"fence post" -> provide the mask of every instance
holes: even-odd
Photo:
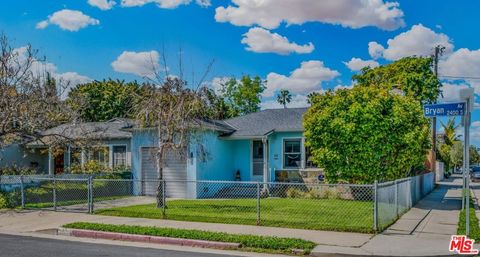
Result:
[[[23,176],[24,175],[20,176],[20,180],[21,184],[20,183],[21,189],[21,207],[24,208],[25,208],[25,198],[24,183],[24,178]]]
[[[90,175],[87,181],[88,185],[88,211],[91,215],[92,214],[94,210],[94,206],[93,199],[94,199],[93,192],[93,177],[91,176]]]
[[[377,195],[378,187],[378,182],[379,181],[375,180],[374,185],[374,202],[373,219],[373,229],[376,233],[378,230],[378,193]]]
[[[260,196],[261,198],[260,182],[257,182],[257,225],[260,225],[261,221],[260,206]]]
[[[398,192],[398,180],[396,180],[394,181],[395,191],[395,208],[396,218],[400,217],[399,216],[399,209]]]
[[[413,178],[411,176],[409,179],[408,199],[408,209],[410,209],[413,205],[413,190],[415,189],[412,189],[413,182]]]
[[[57,211],[57,203],[56,188],[56,178],[57,177],[53,176],[53,203],[54,211]]]
[[[165,186],[166,188],[166,181],[164,179],[161,181],[162,185],[162,204],[163,202],[162,209],[162,213],[164,219],[166,216],[166,197],[165,195],[166,191]]]

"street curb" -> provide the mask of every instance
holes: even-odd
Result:
[[[240,243],[232,243],[190,239],[176,238],[164,237],[141,235],[119,233],[98,231],[77,229],[59,228],[58,231],[58,235],[70,236],[77,237],[88,238],[103,239],[124,241],[137,242],[160,244],[164,244],[185,246],[206,248],[210,248],[226,250],[234,250],[242,247]]]

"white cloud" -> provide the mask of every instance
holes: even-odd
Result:
[[[246,49],[253,52],[260,53],[275,53],[283,55],[287,55],[291,53],[295,53],[302,54],[311,53],[315,48],[312,42],[304,45],[299,45],[293,42],[289,42],[288,38],[259,27],[254,28],[250,28],[248,32],[243,35],[242,43],[247,45]]]
[[[396,60],[408,56],[427,56],[432,54],[435,46],[440,45],[446,47],[445,52],[447,54],[453,50],[453,45],[448,36],[442,33],[437,33],[421,24],[413,25],[411,29],[398,35],[392,39],[387,40],[388,47],[384,47],[376,42],[369,42],[369,52],[372,58],[378,58],[381,56],[388,60]]]
[[[160,8],[169,9],[173,9],[178,7],[181,5],[186,5],[190,4],[193,0],[122,0],[120,4],[124,7],[129,7],[142,6],[146,4],[153,3],[158,4],[156,5]],[[195,2],[199,5],[203,7],[207,7],[211,5],[211,1],[209,0],[196,0]]]
[[[47,18],[49,19],[37,23],[36,28],[39,29],[44,29],[51,24],[58,25],[61,29],[71,31],[77,31],[81,29],[90,25],[97,25],[100,23],[99,20],[90,17],[84,14],[80,11],[66,9],[55,12]]]
[[[291,102],[287,104],[287,108],[294,108],[307,107],[309,106],[308,102],[308,98],[306,95],[298,94],[293,96],[292,97]],[[261,109],[277,109],[284,108],[283,105],[279,104],[276,99],[270,99],[272,100],[268,100],[261,103]]]
[[[36,28],[39,29],[45,29],[47,26],[48,28],[49,22],[46,20],[39,22],[36,24]]]
[[[69,82],[70,85],[75,85],[87,83],[91,81],[92,81],[92,79],[86,76],[78,74],[77,72],[64,72],[66,73],[61,73],[56,76],[59,79]]]
[[[302,24],[308,22],[319,22],[331,24],[338,24],[345,27],[356,28],[368,26],[375,26],[387,30],[393,30],[398,28],[404,26],[403,13],[399,6],[399,2],[385,2],[382,0],[364,0],[360,1],[354,0],[284,0],[280,1],[276,0],[232,0],[232,5],[216,8],[215,20],[219,22],[229,22],[238,26],[251,26],[256,24],[265,28],[274,29],[278,27],[283,22],[290,24]]]
[[[355,84],[350,84],[352,85],[339,85],[335,86],[334,91],[342,89],[352,89],[354,85]]]
[[[374,41],[370,42],[369,42],[368,46],[368,50],[369,54],[373,59],[377,59],[381,57],[382,57],[383,53],[385,49],[383,46],[376,42],[372,42]]]
[[[476,140],[477,142],[477,147],[480,139],[480,122],[478,121],[476,121],[471,124],[470,135],[471,139]],[[459,127],[458,132],[456,133],[461,132],[459,133],[462,137],[464,133],[464,131],[463,127]],[[475,142],[474,143],[475,145]]]
[[[222,86],[227,82],[233,78],[231,77],[215,77],[208,83],[211,88],[214,89],[214,90],[216,94],[220,94],[221,92]]]
[[[142,77],[155,78],[155,72],[160,68],[159,61],[159,54],[157,51],[139,52],[133,52],[125,51],[111,64],[114,70],[118,72],[135,74]]]
[[[31,63],[29,70],[34,77],[45,77],[48,72],[52,77],[56,79],[59,93],[61,93],[61,97],[65,98],[70,90],[72,88],[79,84],[83,84],[92,81],[92,79],[86,76],[78,74],[77,72],[66,72],[62,73],[58,71],[58,69],[56,65],[50,62],[45,61],[41,61],[34,59]],[[25,66],[28,58],[27,52],[28,48],[25,46],[14,49],[16,56],[15,61],[13,61],[11,65],[18,65]]]
[[[355,71],[359,71],[365,67],[367,67],[374,68],[379,66],[379,63],[373,60],[363,60],[359,58],[353,58],[349,61],[344,63],[350,70]]]
[[[480,73],[480,50],[470,50],[465,48],[461,48],[456,51],[444,59],[439,62],[439,73],[443,75],[454,76],[465,76],[469,77],[473,76],[477,77]]]
[[[102,10],[110,10],[116,3],[115,1],[111,0],[88,0],[88,4],[89,4],[92,6],[97,7]]]
[[[443,97],[442,97],[438,100],[441,102],[451,102],[462,101],[461,97],[460,96],[460,90],[469,87],[468,85],[463,83],[461,84],[443,83],[443,87],[441,88]]]
[[[277,90],[284,89],[288,90],[292,93],[297,94],[307,94],[311,92],[320,90],[322,82],[331,80],[340,75],[338,71],[325,67],[323,61],[312,60],[312,61],[301,62],[301,67],[296,69],[290,73],[290,77],[272,72],[267,75],[267,82],[266,89],[263,95],[266,97],[270,97],[274,95]]]

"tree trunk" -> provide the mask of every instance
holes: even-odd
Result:
[[[164,183],[163,178],[163,169],[164,153],[164,149],[163,145],[160,143],[159,151],[157,157],[157,171],[159,183],[157,189],[157,208],[164,208],[166,204],[164,193],[166,192],[166,189],[164,188],[166,183]]]

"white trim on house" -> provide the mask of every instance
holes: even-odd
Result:
[[[300,151],[301,159],[300,157],[301,161],[304,157],[301,157],[305,154],[304,147],[303,140],[304,142],[304,137],[283,137],[282,140],[282,150],[281,154],[282,158],[282,166],[281,164],[282,170],[287,170],[285,171],[291,170],[293,171],[302,169],[302,163],[299,168],[285,167],[285,164],[284,159],[285,157],[285,141],[288,140],[300,140]]]
[[[250,162],[250,180],[253,181],[264,181],[264,176],[263,172],[261,176],[257,175],[254,175],[253,164],[253,142],[255,141],[259,141],[263,144],[262,140],[256,139],[251,139],[250,142],[250,158],[249,156]],[[265,163],[265,157],[264,155],[263,160]],[[261,166],[264,167],[264,164]],[[268,163],[267,164],[268,166]]]
[[[110,158],[109,162],[110,168],[114,169],[114,147],[119,146],[124,146],[125,148],[125,155],[126,161],[125,159],[126,166],[131,166],[131,162],[129,159],[128,152],[128,144],[109,144],[109,149],[110,153],[109,154]],[[130,151],[131,153],[131,148]]]

